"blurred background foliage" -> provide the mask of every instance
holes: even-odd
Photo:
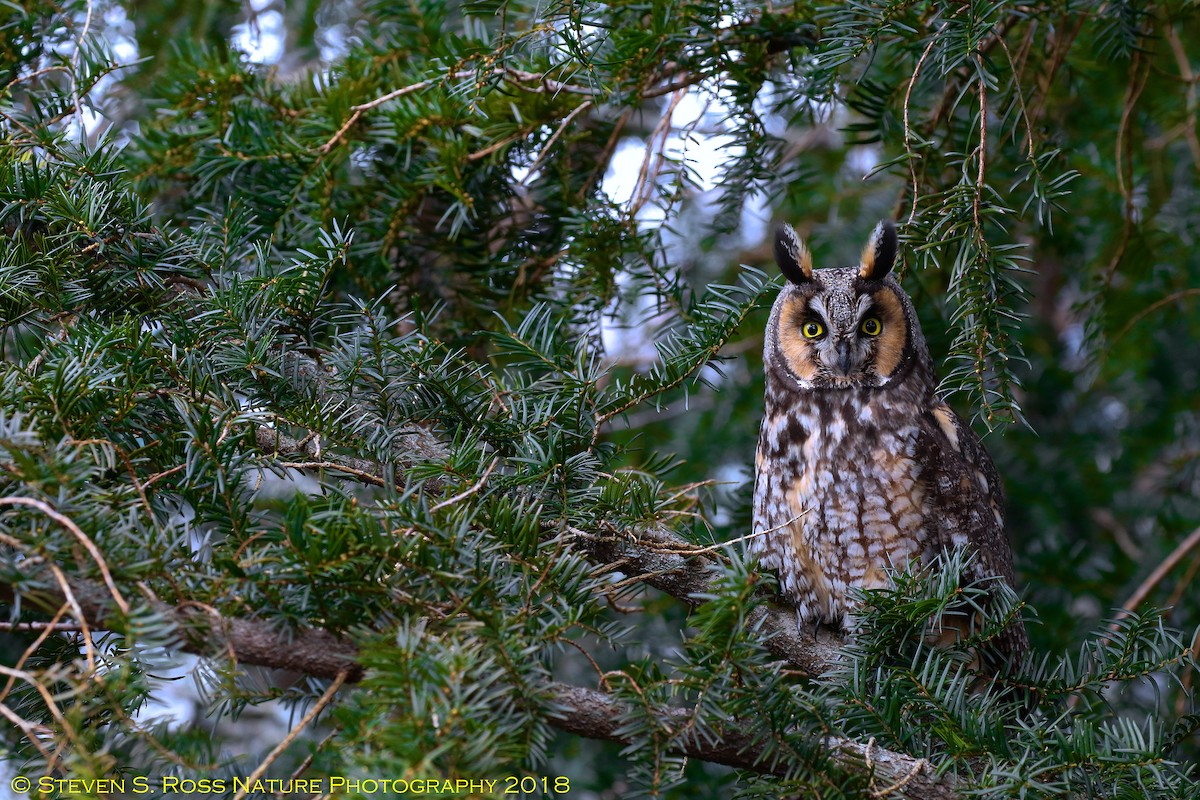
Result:
[[[225,514],[201,546],[210,573],[181,576],[179,594],[229,610],[232,596],[260,616],[345,630],[382,618],[403,631],[371,659],[417,659],[416,672],[492,675],[496,667],[444,640],[441,656],[407,650],[396,588],[384,589],[388,563],[421,564],[426,579],[481,519],[508,538],[474,541],[475,562],[524,543],[538,575],[537,524],[660,520],[707,544],[745,536],[761,398],[761,337],[771,296],[770,232],[778,220],[794,223],[824,267],[853,262],[876,219],[896,218],[902,238],[901,282],[914,297],[950,400],[982,430],[1007,486],[1009,531],[1037,652],[1072,653],[1200,524],[1200,252],[1196,241],[1200,152],[1200,8],[1187,1],[750,3],[712,0],[479,2],[13,0],[0,6],[0,148],[5,166],[0,306],[5,364],[6,494],[102,492],[125,452],[144,478],[187,463],[170,499],[148,498],[163,538],[183,514],[198,529]],[[439,522],[444,548],[419,555],[383,542],[385,530],[423,529],[404,487],[382,489],[383,519],[360,509],[346,482],[320,475],[316,497],[264,498],[233,477],[259,465],[227,431],[252,423],[259,407],[364,457],[387,460],[386,428],[419,420],[450,443],[448,460],[411,476],[468,491],[500,457],[512,486],[543,488]],[[554,614],[609,643],[592,654],[603,666],[661,681],[662,656],[680,647],[686,609],[655,593],[635,595],[642,614],[615,617],[594,600],[572,598],[565,576]],[[328,397],[285,388],[270,343],[337,364],[344,395],[372,407],[372,423],[337,417]],[[1200,550],[1195,550],[1140,599],[1182,632],[1200,627]],[[625,796],[626,773],[589,756],[591,744],[558,739],[553,759],[602,797]],[[107,543],[138,581],[171,569],[188,546],[146,535]],[[436,741],[363,722],[380,710],[361,700],[344,720],[420,762]],[[244,593],[244,554],[270,542],[287,576]],[[1185,670],[1154,699],[1136,692],[1113,706],[1155,704],[1186,722],[1192,674]],[[731,773],[692,762],[672,796],[710,796]],[[63,452],[67,440],[118,443],[91,467]],[[552,747],[518,726],[498,751],[511,758]],[[162,293],[209,286],[190,311],[163,310]],[[397,702],[422,683],[387,672],[376,690]],[[137,430],[118,431],[123,415],[145,411],[133,391],[160,405]],[[44,475],[18,457],[24,435],[46,449]],[[186,405],[208,391],[223,398],[216,421]],[[340,545],[299,558],[306,529]],[[14,662],[32,639],[12,635],[3,646]],[[633,782],[662,791],[659,765]],[[145,456],[147,430],[171,444]],[[127,401],[89,407],[105,390]]]

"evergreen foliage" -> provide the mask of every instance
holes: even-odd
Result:
[[[807,2],[348,2],[240,5],[211,1],[17,0],[0,13],[0,708],[0,762],[12,775],[147,780],[157,797],[178,779],[267,778],[479,780],[539,797],[1195,797],[1198,716],[1192,706],[1200,572],[1200,366],[1196,226],[1200,12],[1191,3]],[[766,223],[785,218],[809,235],[817,264],[845,263],[881,216],[899,221],[903,281],[918,305],[951,400],[975,417],[1006,481],[1020,593],[985,606],[978,634],[952,647],[931,644],[944,620],[976,608],[986,587],[961,584],[964,553],[866,595],[856,637],[802,630],[742,550],[761,397],[761,329],[776,289]],[[183,652],[201,656],[192,670],[207,713],[203,724],[173,724],[144,716]],[[1035,655],[1011,675],[978,675],[973,653],[1018,613],[1030,619]],[[293,709],[294,734],[237,754],[225,728],[277,699]],[[274,13],[286,46],[272,67],[237,50]]]

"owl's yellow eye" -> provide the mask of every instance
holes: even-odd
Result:
[[[821,337],[825,331],[824,327],[818,322],[814,321],[810,321],[803,324],[801,328],[802,335],[808,339],[815,339]]]
[[[861,324],[860,329],[866,336],[876,336],[880,334],[882,330],[882,323],[877,317],[867,317]]]

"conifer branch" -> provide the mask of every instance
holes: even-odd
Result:
[[[201,611],[195,603],[170,604],[159,599],[146,599],[144,603],[149,612],[167,621],[175,627],[177,643],[184,652],[208,656],[220,651],[230,653],[238,663],[298,672],[318,678],[334,679],[345,672],[348,683],[362,680],[363,670],[356,662],[358,650],[352,642],[320,628],[298,628],[290,631],[282,630],[268,622],[221,615],[211,610]],[[70,581],[70,590],[87,622],[94,628],[128,632],[133,624],[128,616],[116,609],[109,593],[98,583],[78,579]],[[61,589],[57,592],[47,589],[25,596],[25,602],[49,609],[57,609],[65,599]],[[10,585],[0,585],[0,600],[6,603],[12,602],[14,594]]]
[[[595,531],[571,530],[593,563],[643,582],[695,608],[716,590],[715,582],[720,574],[720,564],[711,548],[702,548],[685,540],[664,526],[633,531],[621,531],[611,528]],[[827,629],[800,630],[794,610],[767,599],[749,611],[746,625],[761,632],[764,646],[799,672],[813,677],[822,674],[830,668],[843,641],[841,637]],[[410,463],[445,460],[447,451],[435,435],[414,425],[414,439]],[[312,445],[283,436],[273,429],[264,427],[257,431],[259,448],[265,452],[301,452],[313,456]],[[327,376],[314,361],[294,353],[289,353],[298,379],[311,382],[319,399],[328,396],[331,390],[325,383]],[[324,457],[346,468],[374,476],[380,475],[378,466],[364,459]],[[426,489],[439,489],[427,481]]]
[[[596,563],[632,576],[694,608],[705,602],[705,596],[714,593],[720,568],[718,561],[709,553],[687,555],[688,551],[704,551],[667,529],[661,527],[632,532],[611,531],[601,535],[575,530],[577,539]],[[748,612],[746,625],[760,632],[765,647],[797,670],[809,676],[821,675],[834,664],[842,638],[828,629],[818,628],[807,630],[798,627],[795,611],[770,600],[765,600]]]
[[[553,80],[543,75],[507,67],[498,67],[488,72],[481,72],[474,70],[462,70],[451,73],[444,79],[426,79],[386,93],[372,100],[352,106],[351,114],[330,139],[317,150],[323,155],[327,153],[342,140],[351,127],[359,120],[364,112],[378,107],[390,101],[430,87],[444,80],[458,80],[472,78],[482,79],[482,75],[505,76],[527,91],[540,91],[555,94],[563,92],[590,96],[594,94],[590,88]]]
[[[295,439],[270,426],[259,426],[255,432],[255,444],[261,452],[271,455],[305,454],[315,463],[289,463],[280,465],[308,469],[327,467],[336,469],[365,483],[381,486],[387,485],[388,478],[381,464],[369,459],[321,452],[315,438]],[[282,354],[286,372],[299,390],[310,392],[318,405],[324,408],[345,408],[353,406],[344,393],[331,385],[333,374],[310,357],[289,349]],[[395,441],[390,454],[395,460],[395,468],[398,473],[419,463],[443,462],[449,453],[446,447],[430,430],[416,424],[408,424],[397,430],[388,431],[389,437]],[[428,489],[440,488],[439,480],[426,483]]]
[[[221,642],[242,663],[298,671],[315,677],[333,678],[358,657],[354,644],[320,628],[299,628],[286,633],[252,620],[197,612],[195,604],[173,606],[160,600],[151,600],[150,611],[173,621],[178,630],[182,649],[196,654],[212,654]],[[595,561],[609,568],[623,571],[695,608],[706,601],[703,596],[714,591],[720,565],[708,555],[690,556],[680,554],[690,548],[699,549],[665,529],[652,529],[638,534],[594,536],[575,530],[577,538]],[[765,647],[796,670],[808,676],[818,676],[833,667],[842,638],[826,629],[805,630],[798,627],[794,611],[768,600],[749,610],[746,625],[760,633]],[[69,586],[86,621],[96,627],[124,630],[130,612],[116,609],[110,594],[101,585],[76,579]],[[57,592],[44,589],[37,594],[37,603],[48,609],[58,609],[66,599],[64,587]],[[10,585],[0,587],[7,603],[13,593]],[[361,668],[350,677],[351,682],[361,679]]]
[[[174,606],[160,600],[147,600],[151,612],[173,622],[178,633],[178,643],[184,651],[205,656],[225,651],[239,664],[294,671],[340,684],[361,682],[365,672],[357,662],[358,648],[350,641],[318,628],[301,628],[284,633],[268,621],[245,619],[198,611],[193,603]],[[753,727],[745,721],[732,720],[714,741],[690,734],[693,712],[679,708],[663,708],[658,711],[662,723],[672,729],[672,749],[689,757],[766,774],[787,775],[787,766],[783,759],[766,757],[765,743],[745,733]],[[834,763],[850,771],[871,776],[872,785],[896,786],[905,781],[905,794],[896,795],[949,800],[958,796],[950,784],[935,780],[923,760],[833,736],[823,743],[832,751]],[[623,730],[628,713],[620,701],[602,692],[557,683],[548,688],[554,710],[550,723],[566,732],[590,738],[627,743],[631,741]],[[128,618],[113,607],[112,599],[100,584],[76,579],[71,586],[80,608],[95,628],[125,630],[131,625]],[[61,599],[43,591],[36,598],[38,604],[57,605]],[[773,610],[762,616],[764,632],[776,623]],[[661,584],[678,589],[684,584],[668,581]],[[692,572],[693,579],[698,576],[695,568],[684,568],[684,573]],[[10,586],[1,588],[0,594],[11,594]],[[788,646],[776,641],[776,647],[782,651]],[[875,796],[894,796],[886,792]]]
[[[332,469],[371,485],[380,486],[387,485],[380,465],[367,459],[340,456],[336,457],[318,453],[314,437],[310,437],[300,440],[287,436],[276,429],[260,425],[255,431],[255,439],[257,448],[265,454],[275,456],[302,454],[312,457],[312,461],[280,462],[277,466],[304,470],[317,469]]]
[[[1167,575],[1194,549],[1200,545],[1200,528],[1196,528],[1155,568],[1122,605],[1122,609],[1114,619],[1109,628],[1114,633],[1120,629],[1121,621],[1135,613],[1150,594]]]
[[[951,778],[937,778],[929,762],[882,748],[837,737],[829,737],[823,742],[837,767],[868,778],[871,797],[910,797],[925,800],[953,800],[960,796]],[[670,749],[687,757],[747,770],[787,777],[787,763],[766,753],[765,741],[746,735],[755,726],[743,720],[731,720],[715,739],[697,736],[693,731],[694,713],[688,709],[667,707],[654,710],[659,723],[670,732]],[[627,731],[631,710],[621,701],[603,692],[555,683],[550,692],[554,709],[551,724],[566,732],[585,737],[627,744],[635,743]]]

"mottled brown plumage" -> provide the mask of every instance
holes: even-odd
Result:
[[[764,355],[766,375],[765,409],[756,459],[754,533],[749,546],[762,565],[777,572],[784,595],[796,605],[801,621],[845,627],[854,607],[850,587],[877,588],[887,585],[887,568],[904,569],[912,560],[922,564],[961,545],[975,552],[968,579],[999,576],[1013,586],[1012,554],[1003,527],[1003,500],[1000,479],[980,440],[937,395],[934,368],[911,301],[890,273],[897,251],[896,230],[886,221],[877,227],[856,267],[813,270],[810,253],[789,225],[780,226],[775,245],[776,260],[788,281],[775,302],[767,328]],[[999,657],[1017,655],[1027,648],[1024,627],[1017,621],[998,641]]]

